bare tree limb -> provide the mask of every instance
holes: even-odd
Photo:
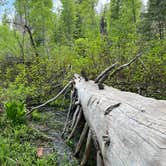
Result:
[[[110,77],[114,76],[116,73],[122,70],[126,67],[129,66],[134,62],[140,57],[142,56],[142,53],[137,54],[132,60],[131,60],[127,63],[122,65],[115,70],[115,71],[110,74]],[[103,81],[105,81],[104,79]]]
[[[100,73],[95,80],[95,83],[98,83],[101,78],[105,75],[106,75],[112,70],[116,67],[117,63],[117,62],[113,64]]]
[[[77,145],[76,148],[74,155],[77,156],[80,151],[82,145],[84,141],[86,135],[88,131],[88,127],[89,129],[88,124],[87,122],[86,122],[83,129],[80,137]]]
[[[126,67],[130,65],[138,59],[142,54],[140,53],[138,54],[131,60],[127,63],[122,65],[119,67],[114,71],[110,74],[110,78],[111,77],[117,73],[118,72],[122,70]],[[104,71],[101,73],[103,73],[105,74],[103,74],[102,75],[99,80],[99,82],[97,79],[99,89],[104,89],[104,87],[103,82],[108,78],[109,74],[109,72],[106,72],[104,73]]]
[[[38,56],[39,55],[37,51],[36,45],[34,41],[34,39],[29,26],[25,24],[24,26],[25,30],[26,28],[29,35],[31,44],[35,52],[36,56]]]
[[[70,134],[67,139],[68,142],[72,137],[73,137],[74,133],[75,132],[80,121],[82,116],[83,112],[82,108],[80,107],[79,113],[76,120],[75,124]]]
[[[30,111],[26,114],[26,116],[30,115],[33,111],[42,107],[55,100],[62,94],[63,94],[68,87],[73,83],[73,81],[69,81],[67,85],[54,97],[50,99],[44,103],[38,106],[34,107],[32,107]]]
[[[87,162],[89,156],[92,143],[92,133],[90,129],[89,130],[88,136],[87,140],[85,150],[82,161],[81,162],[80,166],[85,166]]]
[[[11,23],[15,25],[17,25],[21,27],[25,30],[26,29],[29,35],[31,45],[33,48],[35,52],[36,56],[38,56],[39,55],[37,51],[36,45],[31,31],[30,27],[26,24],[23,25],[17,22],[6,22],[10,24]]]
[[[76,98],[75,94],[75,90],[72,90],[70,96],[70,102],[69,111],[68,111],[66,120],[62,134],[62,138],[63,137],[66,131],[69,119],[72,109],[73,110],[75,103]]]
[[[76,109],[73,116],[71,127],[71,130],[74,126],[78,115],[80,109],[80,105],[77,105]]]

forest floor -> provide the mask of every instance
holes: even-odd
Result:
[[[72,155],[72,148],[66,144],[64,140],[60,137],[63,129],[66,118],[66,110],[59,110],[55,107],[48,107],[46,108],[42,108],[42,110],[33,113],[32,119],[26,122],[26,124],[12,125],[5,117],[3,113],[0,114],[0,165],[5,166],[15,166],[21,165],[19,166],[30,165],[38,165],[42,166],[46,165],[53,166],[78,166],[76,159]]]

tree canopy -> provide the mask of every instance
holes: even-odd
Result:
[[[92,80],[96,74],[104,68],[117,61],[121,64],[126,62],[138,53],[141,52],[143,55],[136,64],[128,68],[111,78],[107,80],[107,83],[118,88],[136,92],[148,96],[154,96],[158,98],[165,98],[164,88],[166,79],[165,76],[166,56],[165,49],[166,7],[166,2],[161,0],[149,0],[148,4],[144,8],[141,0],[112,0],[105,5],[98,13],[96,9],[99,0],[61,0],[62,7],[58,10],[53,9],[53,0],[14,0],[15,15],[12,18],[7,11],[4,12],[0,26],[0,70],[1,76],[0,85],[1,102],[13,99],[12,92],[17,91],[17,95],[18,100],[22,100],[34,102],[42,101],[55,93],[57,84],[62,84],[70,78],[71,78],[73,73],[78,72],[85,69]],[[157,81],[160,77],[160,82]]]

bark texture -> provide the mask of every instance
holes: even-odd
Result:
[[[98,86],[92,81],[85,81],[80,75],[75,75],[74,85],[77,90],[78,94],[78,100],[80,101],[83,111],[84,116],[87,122],[90,129],[96,137],[102,155],[102,159],[105,166],[166,166],[166,101],[162,100],[158,100],[151,98],[144,97],[134,93],[127,92],[121,91],[111,87],[105,86],[104,90],[99,90]]]

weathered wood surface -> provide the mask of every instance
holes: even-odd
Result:
[[[121,91],[111,87],[105,86],[104,90],[99,90],[97,85],[92,81],[86,82],[83,78],[78,75],[75,75],[74,83],[78,93],[78,98],[82,106],[84,115],[89,127],[95,134],[100,147],[104,162],[104,166],[166,166],[166,101],[162,100],[158,100],[151,98],[144,97],[134,93],[126,92]]]

